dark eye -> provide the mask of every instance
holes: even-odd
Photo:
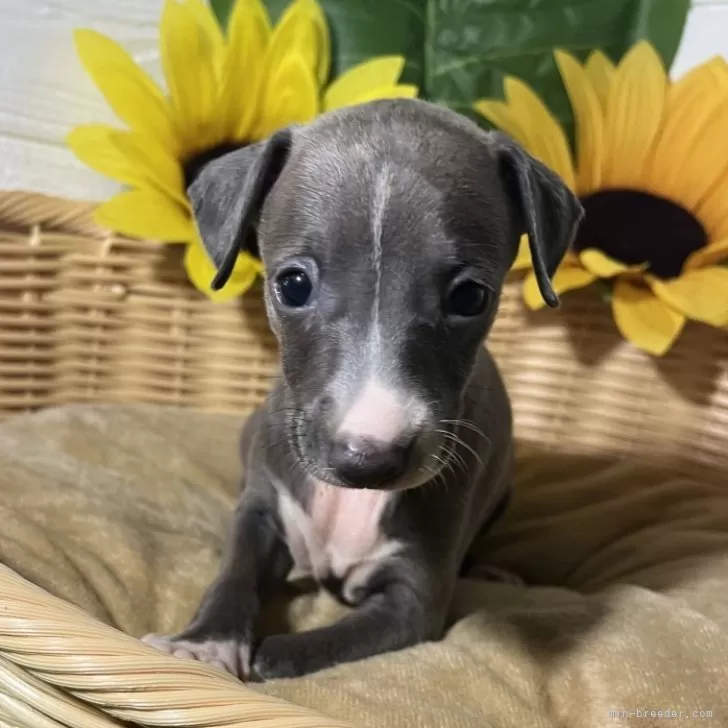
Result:
[[[448,314],[464,317],[472,317],[482,313],[488,302],[488,290],[482,285],[474,281],[465,281],[455,286],[450,292],[446,301],[446,309]]]
[[[277,277],[276,284],[281,302],[286,306],[293,308],[298,308],[306,305],[311,297],[313,286],[311,280],[306,272],[299,268],[285,270]]]

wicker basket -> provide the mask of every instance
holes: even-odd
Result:
[[[30,194],[0,194],[0,411],[5,416],[62,403],[95,401],[165,403],[219,411],[244,412],[263,398],[275,366],[275,343],[268,329],[258,290],[233,303],[218,306],[205,300],[185,281],[179,248],[113,238],[92,226],[88,207]],[[684,471],[728,465],[728,334],[691,324],[670,355],[658,361],[642,354],[620,339],[604,303],[590,292],[566,295],[561,312],[528,313],[521,304],[519,281],[508,283],[490,345],[505,374],[513,402],[518,438],[561,450],[637,457]],[[130,720],[152,725],[336,726],[337,722],[253,692],[205,666],[164,657],[5,571],[0,572],[0,725],[104,727]]]

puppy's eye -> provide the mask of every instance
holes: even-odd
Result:
[[[313,286],[311,280],[306,272],[299,268],[294,268],[283,271],[277,278],[276,283],[280,300],[284,305],[293,308],[298,308],[306,305],[311,297]]]
[[[448,314],[464,317],[473,317],[483,312],[487,305],[489,297],[487,289],[482,285],[474,281],[465,281],[455,286],[450,292],[446,300],[446,310]]]

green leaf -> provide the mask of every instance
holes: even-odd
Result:
[[[226,27],[234,2],[234,0],[209,0],[210,5],[221,26]]]
[[[501,97],[504,75],[517,75],[535,88],[558,118],[570,129],[572,121],[570,106],[553,58],[553,49],[561,46],[583,59],[591,49],[600,48],[616,62],[636,40],[650,39],[669,67],[677,49],[691,0],[319,0],[326,13],[332,36],[334,75],[374,55],[397,53],[407,57],[404,81],[419,84],[421,97],[444,104],[486,122],[471,111],[472,103],[481,97]],[[275,20],[290,0],[264,0]],[[233,0],[211,0],[219,17],[225,18]]]
[[[644,38],[649,39],[659,52],[668,68],[676,55],[681,39],[688,12],[691,4],[690,0],[642,0],[638,5],[638,12],[633,23],[633,35],[629,42],[633,43]],[[658,16],[658,5],[661,11]]]

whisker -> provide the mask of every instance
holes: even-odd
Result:
[[[463,457],[451,446],[449,446],[444,442],[439,451],[445,455],[445,458],[452,474],[456,475],[452,462],[456,463],[464,473],[467,469],[467,465]]]
[[[446,430],[436,430],[436,432],[451,440],[464,448],[469,451],[482,467],[483,463],[482,459],[475,449],[473,448],[465,442],[458,436],[453,433]]]
[[[474,432],[482,437],[486,440],[489,440],[485,434],[480,427],[470,420],[458,419],[452,420],[448,420],[444,419],[439,421],[444,424],[453,424],[457,426],[461,426],[469,430]]]
[[[452,472],[452,464],[447,457],[443,459],[438,456],[433,454],[432,457],[436,460],[441,463],[441,467],[438,474],[444,473],[448,469]]]

